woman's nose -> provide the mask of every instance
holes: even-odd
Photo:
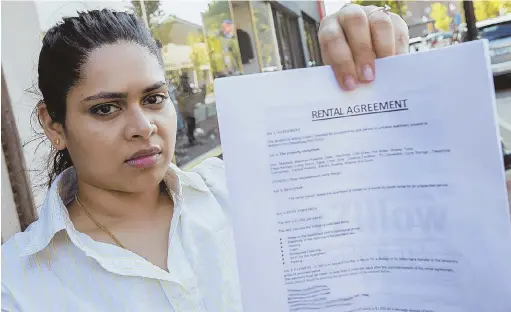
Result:
[[[144,113],[142,109],[135,109],[130,115],[127,121],[126,134],[126,139],[130,140],[139,138],[144,139],[148,139],[156,130],[156,126],[149,116]]]

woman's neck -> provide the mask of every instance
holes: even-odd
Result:
[[[161,186],[157,185],[152,189],[138,193],[127,193],[103,189],[86,183],[82,181],[78,180],[78,196],[80,204],[93,215],[106,221],[113,221],[117,222],[127,221],[139,218],[143,218],[154,214],[160,206],[161,194]]]

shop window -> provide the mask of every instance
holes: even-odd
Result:
[[[280,7],[276,3],[272,7],[273,15],[280,55],[282,67],[284,69],[303,68],[305,65],[303,50],[301,42],[297,16]]]
[[[256,32],[253,23],[251,6],[248,1],[231,1],[232,5],[233,19],[235,26],[237,39],[240,52],[241,63],[243,67],[243,74],[251,74],[260,72],[260,66],[256,49]]]
[[[230,2],[224,1],[214,1],[209,3],[206,11],[202,14],[205,37],[206,37],[212,72],[215,77],[221,77],[242,74],[242,62],[235,29],[236,29],[231,12],[231,6]]]
[[[319,25],[316,21],[304,13],[302,13],[304,25],[306,44],[308,51],[308,66],[310,67],[323,65],[322,61],[318,35]]]
[[[256,1],[251,1],[250,4],[252,8],[253,16],[253,23],[256,31],[258,44],[257,48],[259,52],[262,72],[278,71],[278,57],[273,23],[271,13],[272,12],[270,4],[268,2]]]

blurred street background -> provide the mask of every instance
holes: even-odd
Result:
[[[161,45],[166,75],[173,87],[171,97],[179,114],[176,150],[174,162],[183,169],[190,169],[206,157],[222,156],[213,81],[220,77],[286,70],[324,65],[319,48],[318,31],[321,19],[339,10],[348,1],[312,0],[286,1],[168,0],[162,1],[136,0],[82,1],[2,1],[2,174],[2,181],[11,187],[2,187],[2,197],[12,200],[2,200],[2,216],[12,210],[13,220],[19,207],[28,202],[37,207],[43,201],[44,187],[39,187],[46,177],[40,168],[45,168],[44,160],[49,148],[35,133],[37,122],[31,122],[33,109],[40,99],[36,88],[38,55],[45,32],[65,16],[76,16],[78,11],[107,8],[135,13],[143,20]],[[408,23],[410,35],[410,51],[414,53],[442,48],[481,38],[488,39],[497,100],[498,120],[505,150],[511,146],[511,1],[478,0],[474,1],[351,1],[358,4],[383,6],[388,5]],[[183,85],[190,87],[195,95],[192,101],[183,99]]]

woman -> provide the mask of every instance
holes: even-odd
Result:
[[[160,51],[147,29],[133,15],[103,10],[81,13],[78,17],[68,18],[48,31],[44,38],[39,60],[39,87],[44,98],[37,107],[41,123],[56,152],[50,167],[50,187],[38,221],[34,222],[24,233],[19,233],[2,246],[2,311],[240,311],[241,307],[234,247],[223,175],[223,163],[217,159],[207,160],[191,172],[183,172],[171,164],[175,140],[176,114],[168,94]],[[379,8],[348,5],[323,21],[320,33],[324,61],[332,65],[341,86],[347,90],[374,79],[374,59],[406,52],[408,48],[406,26],[398,17]]]

